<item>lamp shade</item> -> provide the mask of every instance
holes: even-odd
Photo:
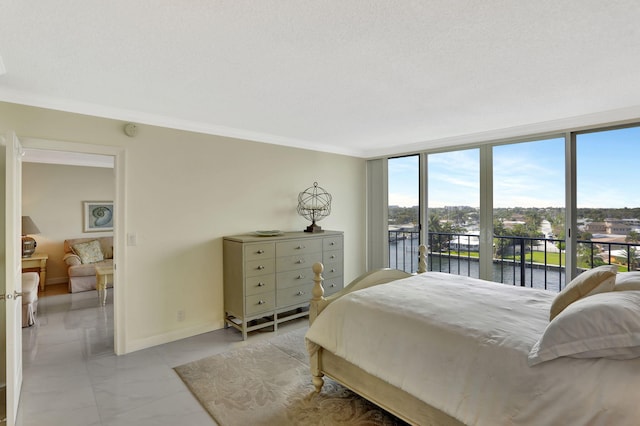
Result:
[[[36,225],[30,217],[31,216],[22,216],[22,230],[21,234],[22,236],[35,234],[39,234],[41,232],[40,231]]]

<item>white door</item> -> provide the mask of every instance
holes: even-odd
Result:
[[[18,408],[22,383],[22,306],[21,293],[22,289],[21,274],[21,205],[22,147],[15,133],[11,132],[7,136],[6,140],[5,201],[5,241],[6,275],[5,279],[6,329],[6,394],[7,426],[14,426]]]

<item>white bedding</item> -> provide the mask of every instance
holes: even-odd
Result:
[[[333,302],[317,318],[307,333],[308,347],[312,352],[319,345],[365,370],[469,425],[640,425],[640,359],[622,360],[561,358],[530,367],[526,364],[528,354],[549,323],[549,308],[555,295],[550,292],[510,286],[442,273],[427,273],[351,293]]]

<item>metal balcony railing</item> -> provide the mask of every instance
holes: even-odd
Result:
[[[493,281],[507,284],[531,287],[559,292],[565,285],[565,257],[564,240],[557,239],[504,236],[494,236],[492,260],[493,266]],[[477,235],[449,233],[428,233],[428,270],[444,272],[479,278],[479,240]],[[603,264],[616,264],[621,271],[637,269],[639,261],[636,252],[637,243],[626,243],[586,241],[578,240],[578,266],[582,271]],[[412,272],[417,270],[418,259],[419,231],[389,231],[389,263],[390,267]]]

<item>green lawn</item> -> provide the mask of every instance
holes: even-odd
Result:
[[[546,264],[550,266],[562,266],[566,265],[565,253],[554,253],[546,252]],[[531,262],[532,256],[534,264],[535,263],[545,264],[545,252],[534,251],[526,254],[525,259],[527,263]],[[477,259],[479,256],[479,252],[455,251],[443,252],[442,255],[446,255],[448,254],[452,257],[459,257],[463,259],[468,257]],[[521,256],[505,256],[504,260],[512,260],[519,261]],[[617,264],[620,273],[628,271],[628,266]],[[590,269],[589,265],[583,262],[582,262],[577,265],[581,268]]]

